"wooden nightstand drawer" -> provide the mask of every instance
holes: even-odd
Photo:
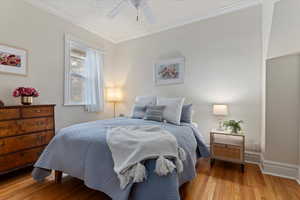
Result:
[[[242,159],[241,148],[237,146],[222,144],[213,144],[213,149],[212,147],[213,152],[212,152],[214,157],[222,158],[227,159],[238,160],[242,161]]]
[[[225,161],[241,164],[241,168],[243,172],[244,171],[244,167],[245,159],[244,161],[245,143],[245,136],[242,134],[234,134],[223,131],[212,131],[210,134],[210,139],[211,161],[211,165],[212,165],[215,159]]]

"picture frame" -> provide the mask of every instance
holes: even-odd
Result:
[[[27,76],[27,69],[28,55],[27,50],[3,44],[0,44],[0,73],[9,74],[21,75],[22,76]]]
[[[154,67],[154,79],[155,85],[161,85],[178,84],[182,84],[184,83],[185,69],[185,58],[181,57],[177,58],[165,60],[161,60],[156,63]]]

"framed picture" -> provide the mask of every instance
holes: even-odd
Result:
[[[183,58],[174,58],[176,59],[162,60],[160,61],[155,64],[154,75],[154,80],[156,85],[176,84],[184,83],[185,62],[185,59]]]
[[[27,52],[26,50],[13,47],[5,45],[0,44],[0,73],[8,73],[26,76],[27,74]]]

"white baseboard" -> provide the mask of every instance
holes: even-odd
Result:
[[[295,165],[278,162],[267,160],[265,160],[261,153],[255,152],[246,152],[245,154],[245,158],[246,162],[256,164],[260,167],[260,169],[263,174],[275,176],[290,179],[297,181],[298,184],[300,184],[300,169],[298,165]]]
[[[299,170],[299,169],[298,165],[295,165],[278,162],[262,159],[261,164],[259,165],[262,172],[264,174],[286,178],[296,180],[299,184],[300,182],[298,178]]]
[[[261,162],[261,154],[258,152],[246,151],[245,154],[245,161],[246,163],[250,163],[259,165]]]

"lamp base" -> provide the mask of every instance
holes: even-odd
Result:
[[[218,123],[219,125],[217,129],[219,131],[224,131],[223,124],[223,122],[220,118]]]
[[[114,118],[116,118],[116,102],[113,102],[114,108]]]

